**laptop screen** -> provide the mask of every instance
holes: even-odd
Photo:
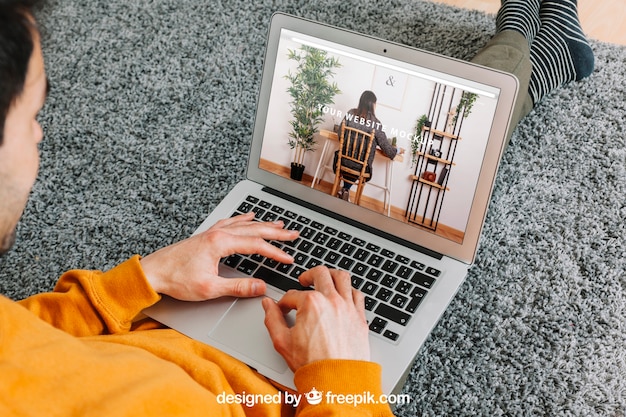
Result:
[[[261,143],[256,163],[259,170],[284,179],[308,195],[322,194],[337,199],[330,205],[342,207],[344,213],[357,203],[357,185],[352,186],[346,199],[340,190],[345,181],[340,178],[338,190],[332,193],[336,176],[340,127],[343,123],[369,133],[375,131],[377,150],[368,170],[370,176],[365,183],[356,211],[369,210],[368,221],[377,218],[401,228],[410,236],[427,234],[458,245],[477,245],[475,230],[466,243],[468,229],[501,92],[499,87],[465,78],[450,72],[411,60],[400,59],[385,48],[359,48],[339,41],[289,28],[281,28],[267,62],[275,61],[272,69],[264,68],[272,87],[266,90]],[[375,105],[366,113],[360,112],[366,105],[375,96]],[[303,165],[299,172],[292,164]],[[459,63],[450,59],[450,66]]]

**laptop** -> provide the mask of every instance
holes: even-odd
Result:
[[[250,152],[247,161],[247,178],[236,185],[197,229],[199,234],[220,219],[253,210],[258,221],[284,220],[286,227],[300,230],[300,238],[293,242],[271,242],[294,255],[295,263],[288,266],[259,256],[234,255],[222,260],[219,273],[226,277],[256,276],[268,282],[268,296],[277,300],[290,288],[300,288],[296,277],[303,271],[319,264],[350,271],[353,285],[366,295],[366,313],[370,329],[371,358],[382,365],[383,390],[388,394],[400,391],[414,358],[462,284],[475,257],[518,88],[517,79],[510,74],[278,12],[271,19]],[[264,314],[260,298],[247,299],[223,298],[202,302],[184,302],[165,297],[145,314],[186,335],[228,353],[285,387],[294,388],[293,373],[274,349],[263,322]],[[393,160],[381,154],[374,159],[371,179],[365,184],[359,204],[355,204],[354,188],[347,201],[332,194],[334,179],[333,160],[338,144],[338,129],[365,90],[374,92],[377,98],[375,112],[388,139],[407,151]],[[303,178],[294,180],[290,167],[296,151],[288,145],[293,120],[289,76],[298,73],[296,57],[312,51],[333,62],[325,80],[336,88],[330,99],[316,105],[321,112],[313,149],[305,153]]]

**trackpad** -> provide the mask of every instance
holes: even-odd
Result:
[[[264,323],[265,313],[261,303],[261,298],[247,298],[238,299],[218,325],[210,333],[211,338],[259,363],[280,373],[284,373],[288,368],[286,362],[275,350]],[[245,358],[238,358],[245,362]]]

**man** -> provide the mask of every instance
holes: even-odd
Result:
[[[213,348],[196,342],[139,315],[143,309],[158,301],[161,293],[186,300],[202,300],[228,295],[247,297],[263,295],[266,285],[258,279],[223,279],[216,275],[219,259],[232,253],[258,253],[285,263],[294,259],[266,241],[295,239],[298,233],[282,229],[282,224],[254,222],[252,213],[220,221],[208,231],[142,258],[136,256],[105,273],[97,271],[69,271],[61,277],[54,292],[36,295],[18,303],[0,297],[0,415],[259,415],[266,416],[295,413],[292,407],[270,402],[250,407],[244,404],[220,402],[220,395],[249,394],[274,396],[282,391],[242,363]],[[277,303],[265,298],[266,325],[276,348],[295,372],[295,383],[300,393],[317,391],[351,394],[368,392],[375,396],[381,393],[379,365],[369,362],[368,331],[364,315],[363,296],[352,289],[348,273],[318,267],[300,276],[303,285],[315,285],[315,291],[289,292]],[[0,0],[0,219],[0,249],[7,251],[15,239],[15,229],[38,171],[38,144],[44,136],[36,118],[46,98],[47,84],[38,31],[30,11],[35,0]],[[548,90],[590,72],[589,57],[579,57],[579,47],[573,48],[571,38],[553,27],[576,27],[576,2],[532,2],[505,0],[497,24],[498,34],[476,58],[486,64],[509,69],[530,84],[531,95],[521,97],[517,122]],[[311,405],[302,400],[297,411],[301,415],[392,415],[387,405],[370,404],[359,407],[337,404]],[[543,67],[541,41],[558,42],[564,56],[577,58],[575,63],[558,61],[574,68],[573,77],[557,78]],[[297,309],[296,325],[287,327],[282,313]]]
[[[156,252],[144,258],[135,257],[108,272],[72,271],[63,275],[53,293],[34,296],[18,304],[0,298],[0,415],[60,415],[83,414],[114,415],[243,415],[278,415],[294,411],[272,403],[248,408],[239,404],[220,404],[217,395],[249,393],[277,395],[278,389],[246,366],[223,353],[190,340],[149,320],[133,321],[143,309],[153,304],[164,294],[186,300],[210,299],[222,296],[259,296],[265,293],[265,282],[254,279],[223,279],[216,275],[219,258],[235,253],[259,253],[282,262],[294,262],[291,257],[267,242],[271,240],[293,240],[299,233],[283,229],[281,223],[255,223],[252,213],[219,222],[205,233]],[[368,330],[364,315],[363,296],[352,289],[348,273],[319,268],[301,275],[303,285],[315,285],[316,291],[287,293],[278,304],[266,298],[267,326],[276,348],[295,372],[296,384],[301,393],[313,390],[353,393],[368,391],[381,394],[379,366],[369,362]],[[0,1],[0,74],[2,94],[2,133],[0,149],[0,232],[3,253],[14,241],[15,229],[38,171],[38,143],[42,140],[43,132],[36,118],[45,101],[47,85],[39,35],[29,9],[31,2]],[[312,411],[320,415],[355,412],[350,405],[345,412],[317,404]],[[292,309],[299,311],[296,324],[288,329],[282,313]],[[378,414],[389,414],[389,407],[377,406]]]

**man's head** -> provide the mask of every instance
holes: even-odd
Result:
[[[15,238],[15,227],[24,209],[29,194],[36,177],[39,163],[38,144],[44,135],[36,118],[44,103],[48,87],[44,67],[38,31],[30,11],[36,0],[0,0],[0,126],[1,130],[0,143],[0,253],[6,252],[11,246]]]

